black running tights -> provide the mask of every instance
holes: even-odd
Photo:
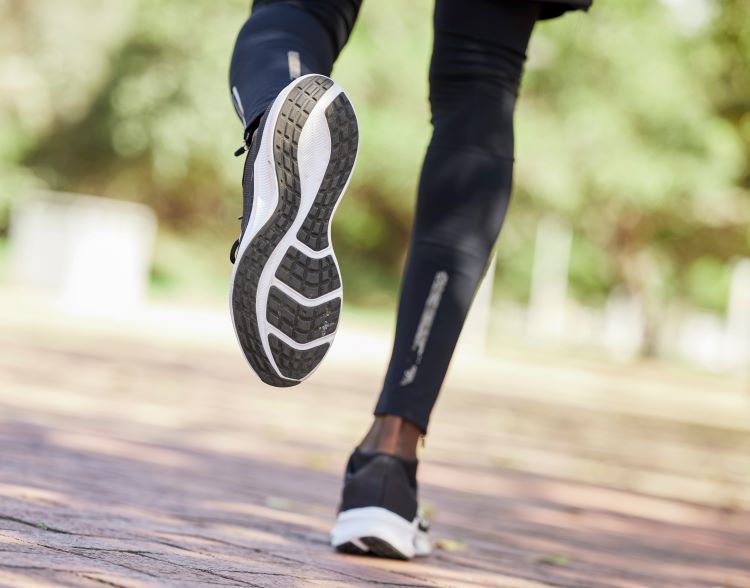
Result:
[[[425,431],[473,296],[484,273],[507,209],[511,190],[513,159],[513,113],[529,38],[541,6],[530,0],[436,0],[434,19],[435,39],[429,74],[433,132],[422,170],[409,254],[402,285],[393,352],[375,415],[399,415]],[[310,73],[329,74],[354,25],[361,0],[255,0],[251,17],[240,30],[231,64],[230,83],[235,106],[247,129],[252,129],[268,105],[293,77]]]

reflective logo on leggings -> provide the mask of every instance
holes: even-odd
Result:
[[[238,115],[242,120],[243,126],[247,126],[247,122],[246,124],[244,109],[240,95],[236,86],[233,86],[231,91],[234,105],[236,111]]]
[[[288,51],[287,55],[288,59],[288,66],[290,79],[293,80],[301,76],[301,67],[300,56],[297,51]]]
[[[447,271],[439,271],[435,275],[416,331],[411,350],[416,356],[412,364],[404,372],[400,383],[401,387],[410,384],[415,380],[419,366],[421,362],[440,302],[449,279]]]

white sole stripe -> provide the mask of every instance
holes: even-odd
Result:
[[[314,259],[320,259],[333,254],[333,250],[331,246],[327,247],[320,251],[316,251],[300,241],[297,241],[293,246],[308,257]],[[330,242],[330,234],[329,236],[329,244]]]
[[[341,287],[317,298],[311,299],[304,296],[277,278],[274,279],[271,285],[277,287],[285,294],[299,304],[308,307],[314,307],[325,303],[335,299],[340,299],[342,290]]]
[[[309,342],[307,343],[299,343],[295,341],[276,327],[268,323],[267,326],[268,334],[272,334],[294,349],[301,350],[306,350],[311,349],[332,341],[335,336],[335,332],[331,334]],[[290,380],[294,380],[294,378],[285,378]]]

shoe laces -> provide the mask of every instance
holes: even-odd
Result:
[[[233,264],[236,262],[237,254],[240,244],[240,239],[237,239],[233,244],[230,251],[229,258],[231,263]]]
[[[429,532],[430,522],[421,506],[418,510],[416,518],[417,522],[418,529],[426,533]]]

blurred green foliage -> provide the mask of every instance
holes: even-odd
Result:
[[[515,196],[498,249],[497,295],[523,300],[527,295],[536,224],[543,215],[555,215],[574,227],[575,236],[571,264],[571,292],[582,301],[599,305],[615,287],[651,298],[656,305],[678,297],[720,311],[725,304],[730,262],[737,256],[750,254],[750,68],[750,0],[725,0],[717,4],[696,0],[597,0],[592,10],[539,24],[533,38],[517,119],[517,160]],[[222,288],[230,267],[222,262],[239,226],[241,161],[231,156],[241,140],[241,128],[230,106],[226,73],[234,39],[248,12],[247,0],[225,0],[222,4],[176,0],[69,0],[54,9],[43,0],[4,0],[0,7],[0,231],[7,230],[7,206],[34,188],[82,192],[145,202],[155,209],[165,232],[158,245],[154,281],[163,290],[193,287],[195,272]],[[430,135],[427,88],[432,2],[428,0],[368,0],[334,74],[351,95],[361,121],[361,153],[349,195],[339,209],[334,233],[350,296],[370,304],[392,301],[408,238],[419,168]]]

